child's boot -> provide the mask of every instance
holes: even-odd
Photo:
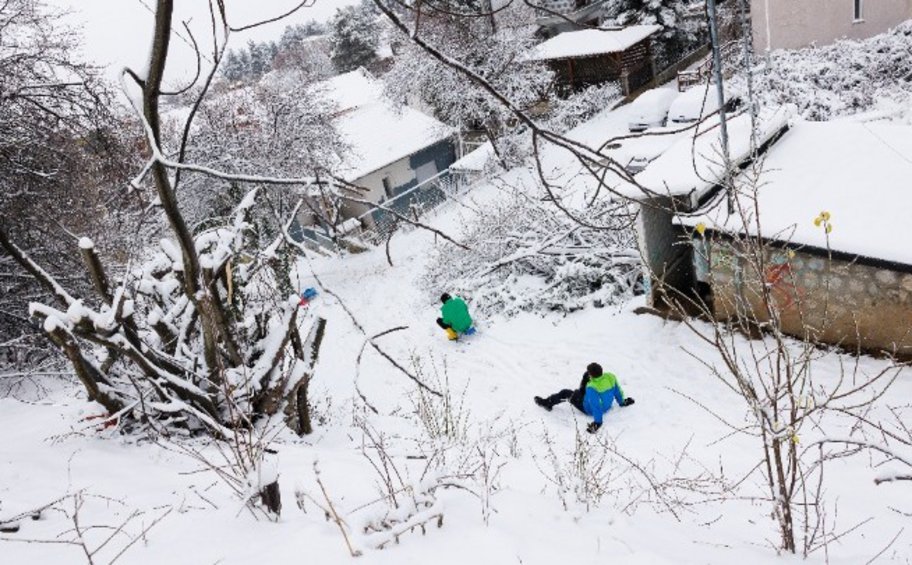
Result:
[[[449,340],[456,340],[458,339],[458,335],[456,331],[451,328],[446,328],[446,333]]]

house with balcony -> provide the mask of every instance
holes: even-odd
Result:
[[[428,206],[444,198],[439,183],[430,182],[445,175],[449,167],[456,159],[456,132],[450,127],[429,115],[407,106],[397,107],[384,95],[382,84],[362,68],[319,83],[313,90],[333,101],[336,109],[331,121],[347,147],[341,164],[332,171],[337,180],[334,189],[352,198],[342,202],[338,209],[319,195],[311,195],[311,205],[302,209],[291,232],[296,238],[309,241],[324,241],[339,231],[339,226],[344,225],[347,232],[363,228],[369,229],[395,222],[395,216],[376,207],[381,204],[400,213],[410,213],[412,206]],[[331,216],[335,221],[333,226],[325,225]],[[314,214],[312,209],[322,210],[322,214]]]

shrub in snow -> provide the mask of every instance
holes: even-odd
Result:
[[[284,252],[277,244],[261,250],[252,234],[248,216],[255,203],[256,190],[245,196],[229,223],[202,232],[193,238],[195,265],[187,262],[187,256],[172,240],[163,239],[147,261],[111,286],[96,254],[85,239],[87,263],[102,304],[94,309],[72,295],[12,244],[11,253],[53,291],[58,305],[32,303],[29,311],[68,360],[89,395],[109,412],[110,420],[160,433],[178,430],[229,437],[234,429],[251,427],[274,416],[280,419],[286,406],[294,407],[292,418],[299,432],[310,432],[306,389],[325,322],[300,309],[295,285],[279,256]],[[188,283],[192,270],[197,270],[200,282]]]
[[[463,241],[470,249],[441,248],[431,259],[423,282],[431,299],[444,291],[467,297],[474,311],[485,318],[496,313],[514,314],[520,311],[547,311],[570,312],[587,307],[620,303],[632,296],[640,277],[640,260],[628,218],[617,210],[617,204],[601,201],[595,203],[580,215],[587,221],[604,229],[581,226],[547,202],[538,201],[518,190],[511,197],[486,206],[485,213],[465,226]]]
[[[614,82],[610,82],[598,85],[594,85],[575,93],[564,99],[554,99],[544,121],[545,127],[554,131],[562,133],[567,131],[588,120],[598,113],[611,108],[621,101],[623,97],[619,84]]]
[[[823,121],[872,109],[880,99],[908,100],[912,93],[912,81],[907,80],[912,73],[912,21],[907,21],[889,32],[861,41],[841,40],[829,46],[790,50],[780,50],[770,53],[766,61],[754,70],[755,89],[759,102],[764,105],[795,104],[804,118],[816,121]],[[744,92],[746,77],[742,73],[734,76],[731,83]]]

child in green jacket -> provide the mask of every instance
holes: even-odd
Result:
[[[459,297],[453,297],[447,293],[443,293],[441,297],[442,306],[441,309],[441,317],[436,320],[437,324],[446,331],[447,335],[450,340],[456,340],[462,334],[474,334],[473,321],[468,312],[468,308],[465,302]]]

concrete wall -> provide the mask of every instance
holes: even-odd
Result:
[[[788,334],[830,344],[838,344],[851,350],[859,347],[863,350],[895,352],[903,357],[912,358],[912,273],[860,264],[798,251],[768,249],[765,254],[767,264],[762,283],[769,287],[774,307],[779,311],[783,330]],[[722,320],[730,319],[737,314],[739,306],[752,309],[759,321],[767,321],[766,310],[760,291],[760,276],[739,259],[728,242],[712,241],[710,249],[710,277],[713,293],[713,305],[716,318]]]
[[[905,20],[912,18],[912,0],[862,0],[862,19],[854,22],[854,0],[751,0],[751,13],[755,53],[762,54],[768,50],[798,48],[815,44],[819,46],[830,44],[841,38],[863,39],[884,32]]]
[[[677,291],[689,293],[693,283],[693,272],[691,264],[692,253],[681,228],[673,224],[673,215],[671,211],[674,205],[670,198],[658,198],[641,205],[637,219],[636,230],[639,249],[649,276],[650,287],[646,297],[650,306],[661,308],[665,305],[662,299],[663,293]]]

